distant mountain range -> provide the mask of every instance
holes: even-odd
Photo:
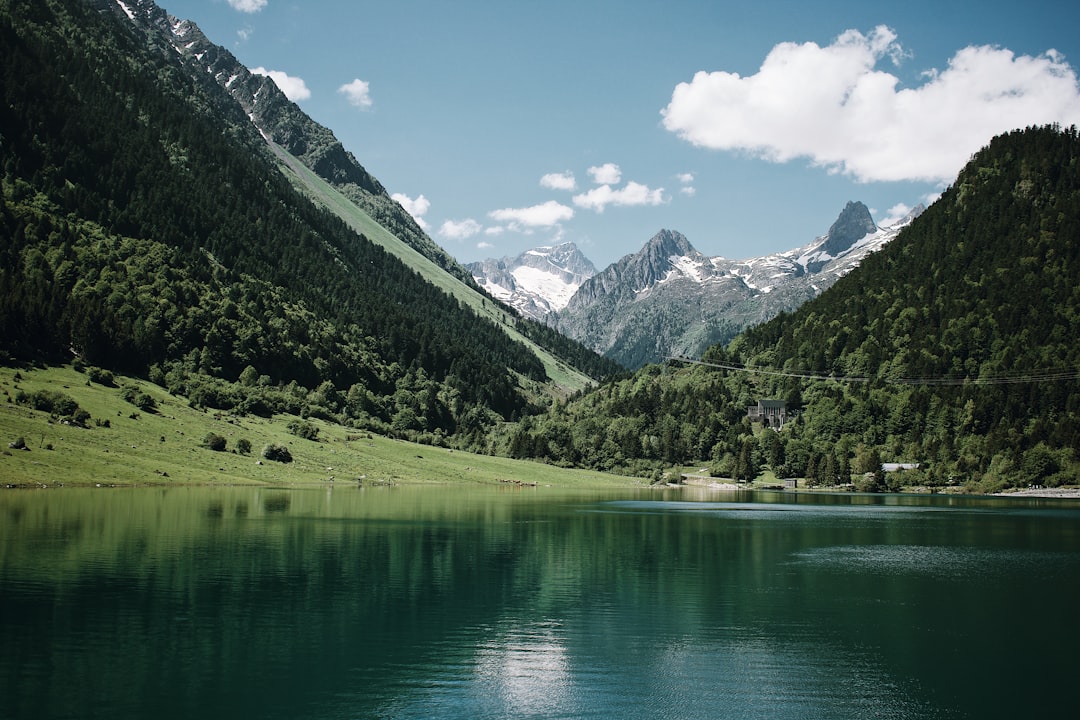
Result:
[[[884,246],[925,209],[921,205],[896,224],[879,229],[863,202],[849,202],[826,233],[803,246],[789,251],[743,260],[704,256],[681,233],[662,229],[637,253],[626,256],[599,273],[572,243],[527,251],[517,257],[473,263],[466,266],[481,287],[529,317],[541,319],[572,338],[632,369],[671,355],[698,356],[712,344],[726,342],[744,328],[793,309],[816,296],[854,268],[868,254]]]

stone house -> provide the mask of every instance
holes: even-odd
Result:
[[[753,422],[761,422],[767,427],[778,429],[782,428],[787,419],[787,403],[783,400],[775,400],[759,399],[758,404],[747,407],[747,416]]]

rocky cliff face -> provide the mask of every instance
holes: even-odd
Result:
[[[866,206],[860,202],[848,202],[843,210],[826,235],[826,239],[822,246],[822,250],[832,257],[836,257],[849,250],[858,241],[867,235],[876,232],[878,228],[872,218]]]
[[[857,265],[861,259],[893,238],[922,208],[895,226],[879,230],[863,203],[848,203],[828,232],[797,250],[739,261],[701,255],[680,233],[662,229],[637,253],[625,257],[582,284],[565,308],[549,316],[547,321],[562,332],[632,369],[674,355],[699,356],[709,345],[726,342],[745,327],[763,322],[816,296]]]

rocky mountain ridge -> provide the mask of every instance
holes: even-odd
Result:
[[[563,309],[585,280],[596,274],[596,268],[581,252],[573,242],[531,249],[515,257],[506,257],[470,263],[465,266],[472,274],[478,284],[494,297],[515,308],[528,317],[542,319],[550,313]]]
[[[583,283],[564,308],[547,316],[545,320],[563,333],[631,368],[674,355],[699,356],[709,345],[730,340],[738,331],[790,310],[817,295],[859,264],[862,258],[889,242],[923,210],[921,205],[896,224],[879,229],[863,203],[849,202],[827,233],[794,250],[738,261],[702,255],[681,233],[661,229],[639,252],[626,256]]]

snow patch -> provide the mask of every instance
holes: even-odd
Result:
[[[490,294],[497,299],[505,303],[507,303],[513,294],[507,289],[489,280],[485,280],[482,287]]]
[[[271,138],[258,124],[255,118],[254,113],[249,113],[248,116],[251,122],[256,128],[267,142],[271,142]]]
[[[189,21],[172,18],[171,30],[174,36],[179,37],[186,36],[190,30],[190,25]]]
[[[129,18],[129,20],[135,21],[135,15],[133,11],[121,0],[117,0],[117,3],[123,11]]]
[[[553,309],[562,309],[568,304],[571,298],[577,291],[580,285],[575,283],[567,283],[559,275],[525,265],[514,269],[511,273],[519,285],[521,289],[540,296],[547,301]]]
[[[698,283],[702,282],[703,278],[700,264],[687,256],[670,256],[669,261],[675,270]],[[670,273],[665,279],[666,280],[671,277]]]

